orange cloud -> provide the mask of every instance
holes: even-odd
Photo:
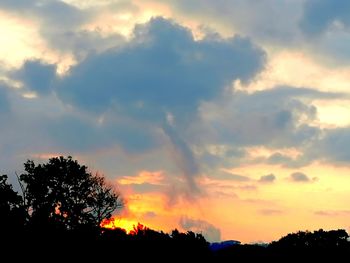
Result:
[[[165,176],[163,171],[149,172],[151,171],[142,171],[136,176],[125,176],[118,180],[117,182],[122,185],[137,184],[142,184],[146,183],[158,185],[163,185]]]

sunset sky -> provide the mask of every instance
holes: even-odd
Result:
[[[350,228],[350,2],[340,0],[85,0],[0,0],[0,174],[8,174],[12,183],[16,184],[15,172],[20,173],[27,158],[44,163],[52,156],[71,155],[93,171],[104,174],[126,200],[125,208],[117,213],[116,222],[127,228],[139,222],[156,230],[170,231],[175,228],[200,232],[210,241],[233,239],[245,242],[269,242],[291,232],[303,230]]]

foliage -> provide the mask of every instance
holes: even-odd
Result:
[[[341,229],[336,230],[324,231],[322,228],[317,231],[312,232],[308,231],[300,231],[295,233],[291,233],[283,237],[279,240],[271,243],[271,247],[286,248],[295,248],[299,249],[312,248],[332,248],[343,247],[348,245],[348,240],[349,236],[345,230]]]
[[[18,193],[13,190],[12,185],[8,184],[7,181],[8,178],[7,175],[1,175],[0,178],[0,228],[8,228],[15,227],[17,228],[24,224],[25,216],[22,204],[22,198]]]
[[[111,187],[107,185],[104,178],[98,174],[94,175],[87,171],[87,167],[80,164],[69,156],[68,158],[60,157],[51,158],[48,163],[36,165],[33,161],[29,160],[24,164],[26,173],[21,174],[20,179],[24,186],[24,191],[25,203],[27,207],[32,226],[43,228],[47,227],[65,230],[74,230],[86,227],[98,227],[103,218],[109,218],[114,210],[121,207],[122,203],[119,196]]]

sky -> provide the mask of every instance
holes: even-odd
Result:
[[[303,230],[350,228],[350,44],[350,2],[339,0],[177,0],[1,0],[0,8],[0,173],[8,175],[15,185],[15,172],[20,173],[27,158],[39,163],[60,155],[71,155],[94,172],[102,173],[124,198],[126,207],[115,215],[115,224],[129,229],[138,222],[156,230],[169,231],[173,229],[200,232],[211,242],[232,239],[247,243],[277,240],[288,233]]]

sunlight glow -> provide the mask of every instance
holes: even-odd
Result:
[[[41,53],[41,49],[37,47],[43,47],[43,42],[37,31],[37,26],[35,22],[28,19],[16,17],[16,16],[0,11],[0,42],[2,43],[0,47],[0,60],[4,61],[7,65],[12,67],[17,66],[21,63],[24,58],[27,58],[37,56]]]
[[[317,107],[318,115],[318,119],[315,123],[315,125],[320,126],[326,128],[330,128],[345,127],[350,125],[350,99],[341,99],[343,100],[337,99],[339,100],[326,101],[328,100],[317,100],[312,103]]]
[[[283,51],[269,54],[270,58],[265,70],[259,74],[255,81],[245,85],[239,82],[235,82],[235,89],[244,90],[252,92],[259,90],[263,90],[277,86],[283,85],[299,87],[312,88],[323,91],[336,92],[348,92],[350,85],[350,67],[336,68],[330,68],[318,63],[306,54],[300,51]]]
[[[128,234],[131,231],[133,231],[134,227],[138,225],[138,222],[131,220],[122,218],[112,217],[113,218],[103,220],[100,226],[109,229],[113,229],[120,228],[126,230]]]
[[[34,92],[28,92],[23,94],[22,93],[22,97],[26,98],[27,99],[33,99],[37,98],[37,94]]]

